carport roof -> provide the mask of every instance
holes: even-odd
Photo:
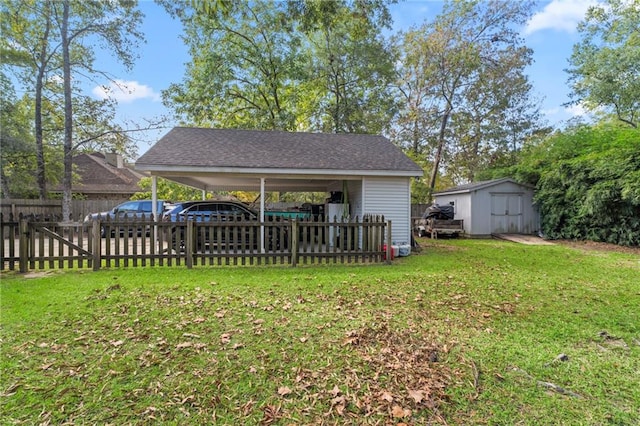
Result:
[[[272,186],[278,181],[289,190],[321,190],[330,179],[352,179],[364,176],[422,176],[423,170],[385,137],[376,135],[356,134],[336,134],[203,128],[175,127],[164,136],[136,161],[136,169],[149,172],[192,186],[210,189],[226,187],[240,189],[255,185],[257,177],[267,177]]]

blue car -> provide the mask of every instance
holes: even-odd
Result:
[[[113,236],[115,231],[107,222],[120,219],[150,218],[152,214],[153,200],[135,200],[122,203],[110,210],[105,212],[88,214],[84,219],[84,223],[88,223],[99,219],[107,223],[102,222],[100,232],[103,239],[109,232],[109,227]],[[157,213],[162,214],[164,209],[169,205],[169,201],[157,200]],[[129,230],[130,235],[134,230]],[[126,230],[121,229],[121,233]]]

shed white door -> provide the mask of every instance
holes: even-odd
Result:
[[[519,194],[491,194],[491,205],[492,233],[518,233],[522,232],[522,196]]]

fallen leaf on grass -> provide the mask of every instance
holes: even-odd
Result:
[[[392,409],[392,416],[395,418],[402,418],[411,416],[411,412],[412,413],[410,409],[405,409],[398,405],[394,405]]]
[[[22,386],[20,383],[14,383],[7,389],[4,392],[0,393],[0,396],[6,397],[11,396],[15,394],[18,388]]]
[[[391,393],[387,391],[385,391],[380,394],[379,398],[381,401],[385,401],[390,403],[393,402],[393,398],[394,399]]]
[[[344,411],[346,407],[346,401],[345,397],[342,395],[332,399],[331,402],[332,408],[335,409],[336,413],[341,416],[344,414]]]
[[[338,386],[336,385],[334,385],[334,388],[330,391],[329,392],[334,398],[338,396],[341,392]]]
[[[346,401],[344,396],[341,395],[336,397],[331,400],[331,404],[334,405],[345,404]]]
[[[176,345],[177,350],[178,349],[181,349],[193,346],[193,343],[191,342],[183,342]]]
[[[270,425],[275,423],[281,416],[281,406],[269,405],[264,408],[264,413],[263,418],[261,422],[262,425]]]
[[[278,392],[277,393],[281,396],[285,396],[291,394],[291,390],[290,388],[286,386],[283,386],[278,388]]]
[[[424,399],[425,395],[424,396],[424,391],[420,390],[408,390],[408,393],[411,398],[418,404]]]
[[[229,343],[231,339],[231,335],[229,333],[225,333],[220,336],[220,340],[222,344],[227,344]]]
[[[251,412],[255,404],[255,401],[254,401],[251,399],[241,407],[241,409],[243,416],[248,416]]]

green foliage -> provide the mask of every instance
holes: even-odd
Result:
[[[390,133],[395,143],[423,157],[431,172],[429,188],[436,189],[439,174],[446,174],[459,182],[474,180],[477,173],[486,167],[512,162],[523,141],[539,128],[539,110],[531,96],[531,87],[524,69],[530,64],[532,52],[525,46],[515,29],[531,15],[533,3],[526,1],[453,1],[444,3],[443,11],[436,19],[398,35],[395,45],[398,52],[398,96],[401,107],[393,123]]]
[[[8,79],[2,77],[2,86],[0,92],[0,169],[2,177],[2,196],[6,198],[38,198],[38,187],[34,170],[36,170],[36,145],[32,129],[33,111],[33,99],[27,93],[20,98],[15,97],[13,88]],[[51,166],[46,168],[46,177],[50,183],[56,183],[61,172],[61,153],[54,147],[46,145],[43,154],[45,160]],[[51,116],[47,115],[46,125],[52,125],[55,121]],[[48,111],[49,103],[45,102],[45,110]]]
[[[185,27],[186,39],[193,60],[188,64],[184,81],[163,92],[163,99],[184,122],[202,126],[275,130],[380,133],[393,113],[393,100],[389,94],[388,84],[393,74],[392,55],[380,54],[387,49],[379,29],[388,24],[388,12],[384,1],[358,2],[340,0],[322,1],[297,1],[279,2],[262,0],[254,2],[239,2],[228,8],[222,8],[225,2],[210,1],[186,3],[177,8],[172,3],[164,2],[166,8],[180,17]]]
[[[582,125],[558,132],[544,139],[525,145],[519,154],[517,164],[509,167],[489,169],[479,175],[481,179],[511,177],[521,182],[537,186],[535,199],[541,215],[541,228],[546,237],[554,239],[571,239],[599,241],[631,246],[640,244],[640,133],[638,129],[603,123],[592,127]]]
[[[157,199],[175,201],[194,200],[198,200],[202,198],[202,191],[198,189],[193,188],[159,177],[157,180]],[[145,177],[140,180],[138,185],[141,189],[141,191],[134,194],[130,199],[139,200],[152,199],[152,179],[149,177]]]
[[[583,239],[608,242],[624,245],[640,245],[640,192],[638,183],[640,179],[640,132],[636,129],[604,126],[592,128],[581,127],[557,134],[532,151],[517,169],[522,171],[521,176],[529,170],[535,169],[539,176],[536,198],[542,218],[542,229],[546,236],[553,238]]]
[[[115,1],[111,2],[67,0],[63,1],[43,0],[26,0],[22,1],[2,0],[0,6],[2,37],[0,44],[4,69],[11,73],[20,89],[26,93],[22,101],[28,104],[30,121],[22,115],[13,120],[12,129],[19,123],[21,136],[21,141],[33,157],[18,170],[16,161],[11,164],[12,181],[29,183],[32,191],[19,193],[24,196],[32,195],[47,198],[47,187],[62,183],[65,196],[63,209],[68,211],[73,173],[71,159],[76,154],[84,150],[103,150],[116,151],[131,157],[135,155],[134,144],[119,125],[113,125],[115,118],[115,104],[108,100],[96,100],[80,94],[82,85],[88,81],[95,83],[96,78],[110,78],[108,74],[96,69],[94,65],[98,48],[105,48],[127,68],[131,68],[135,62],[137,45],[143,38],[137,27],[143,19],[135,1]],[[3,193],[8,191],[3,180]],[[64,84],[57,78],[62,74]],[[22,179],[23,174],[29,179]]]
[[[608,0],[601,4],[597,4],[589,8],[586,19],[577,27],[584,39],[575,45],[570,59],[569,82],[572,86],[572,104],[580,103],[595,112],[603,110],[614,114],[620,121],[637,128],[640,114],[640,0]]]

